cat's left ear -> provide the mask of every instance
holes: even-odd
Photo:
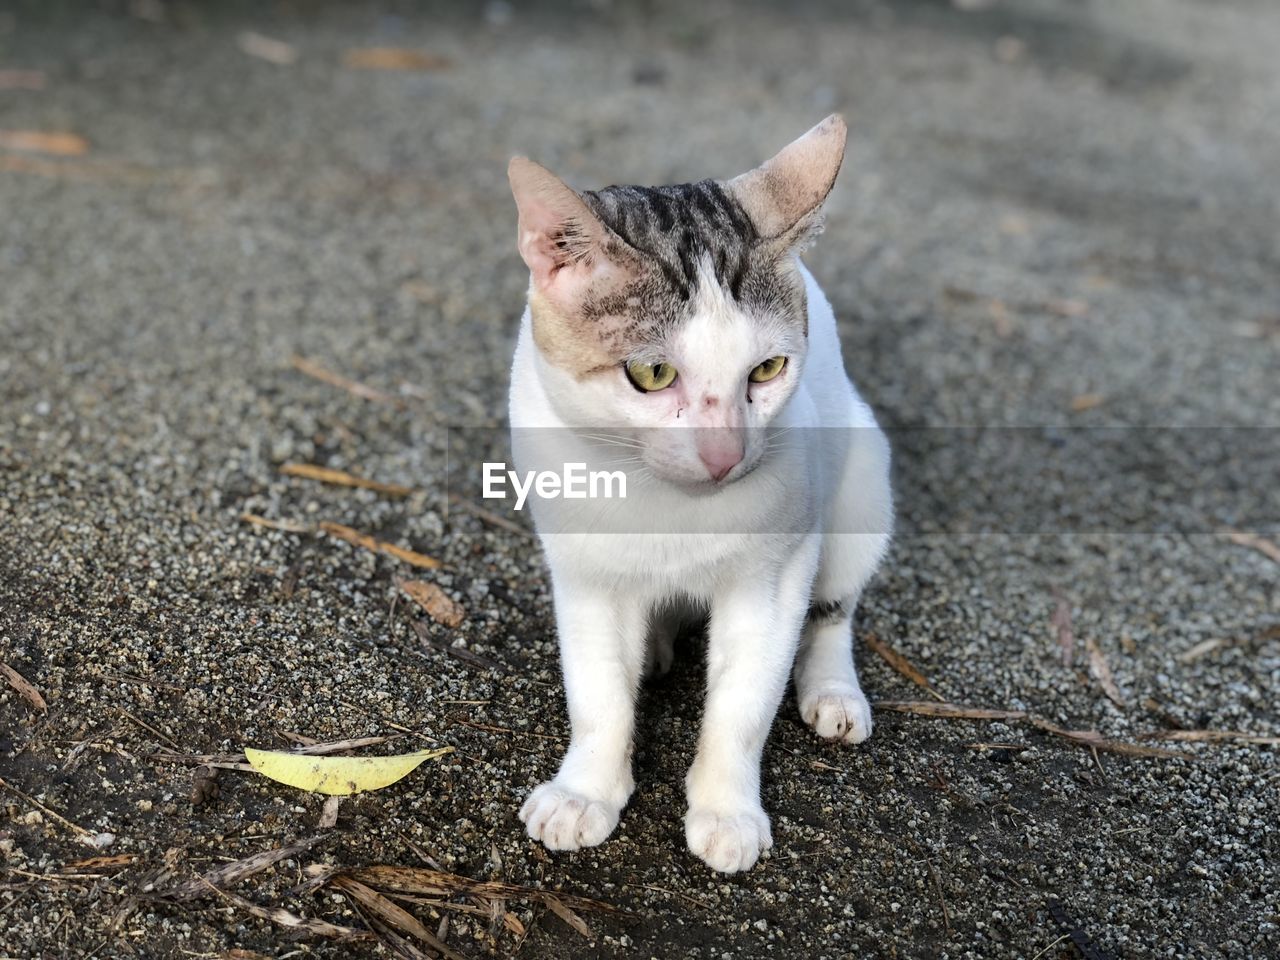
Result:
[[[821,207],[833,187],[843,159],[847,134],[846,123],[840,115],[833,114],[786,147],[763,165],[728,182],[727,187],[746,212],[761,239],[775,241],[787,246],[801,244],[820,229],[821,223]]]
[[[598,291],[602,286],[621,277],[627,265],[625,244],[597,218],[578,194],[545,168],[523,156],[511,159],[508,172],[511,186],[519,211],[518,244],[520,254],[530,269],[534,288],[564,309],[572,308],[589,289]]]

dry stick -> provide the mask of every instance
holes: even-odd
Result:
[[[1186,742],[1206,742],[1213,743],[1235,741],[1260,745],[1280,745],[1280,736],[1255,735],[1237,731],[1210,729],[1201,730],[1169,730],[1143,735],[1143,739],[1150,739]]]
[[[626,911],[607,903],[590,898],[499,881],[480,881],[443,871],[421,868],[386,865],[375,865],[347,870],[344,873],[365,884],[386,893],[395,892],[436,896],[444,898],[460,894],[507,899],[532,899],[544,903],[547,896],[554,896],[567,905],[580,910],[597,911],[619,916],[626,915]]]
[[[259,852],[243,859],[226,864],[211,870],[193,880],[172,889],[164,895],[168,898],[180,902],[207,895],[207,888],[222,892],[221,887],[233,885],[272,866],[282,860],[294,857],[326,839],[330,835],[326,833],[271,850]]]
[[[971,707],[947,702],[937,703],[926,701],[879,701],[872,705],[879,709],[925,716],[966,719],[985,719],[990,720],[1025,719],[1029,715],[1024,711]]]
[[[330,521],[322,521],[319,526],[321,531],[372,552],[387,554],[411,565],[428,569],[438,569],[443,565],[439,560],[373,537],[347,526]]]
[[[588,940],[595,940],[595,935],[587,923],[556,897],[548,894],[542,899],[548,908],[562,920],[572,929]]]
[[[309,524],[286,520],[274,520],[252,513],[246,512],[239,515],[242,521],[257,526],[298,534],[309,534],[315,532]]]
[[[929,681],[907,658],[880,639],[875,634],[869,633],[864,637],[864,643],[882,658],[890,668],[901,675],[922,688],[931,696],[941,702],[945,699],[933,689]]]
[[[6,788],[42,811],[73,831],[79,836],[91,838],[97,836],[94,832],[79,826],[12,785],[0,776],[0,787]]]
[[[947,937],[950,938],[951,932],[949,913],[943,889],[939,875],[932,861],[926,858],[926,862],[938,891],[938,895],[944,918],[944,929]]]
[[[362,399],[389,404],[399,407],[404,405],[395,398],[381,391],[338,374],[310,359],[295,355],[289,360],[292,366],[304,374],[320,381],[344,390]]]
[[[261,906],[206,882],[206,886],[214,893],[253,915],[292,929],[338,940],[360,940],[375,939],[370,932],[334,924],[314,918],[304,918],[282,908],[269,908]]]
[[[347,876],[340,875],[334,878],[332,885],[360,903],[363,908],[376,915],[384,923],[410,934],[451,960],[467,960],[442,942],[415,917],[372,888]]]
[[[169,744],[176,750],[182,749],[178,743],[154,727],[148,724],[122,708],[117,708],[119,713],[129,720],[156,736],[163,741]]]
[[[402,485],[377,481],[358,476],[344,471],[315,465],[290,462],[280,466],[280,472],[284,475],[313,480],[334,485],[370,490],[391,496],[403,497],[412,494],[413,489]]]

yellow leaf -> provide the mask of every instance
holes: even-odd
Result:
[[[406,776],[426,760],[452,752],[452,746],[402,755],[382,757],[357,757],[311,756],[293,753],[244,748],[246,759],[256,771],[269,778],[300,789],[332,795],[347,795],[379,789],[394,783]]]

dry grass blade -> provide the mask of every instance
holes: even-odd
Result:
[[[292,366],[306,375],[352,394],[362,399],[397,406],[401,405],[397,399],[387,393],[345,377],[330,370],[318,363],[307,358],[295,355],[290,360]]]
[[[1115,681],[1108,662],[1095,638],[1089,637],[1086,641],[1086,647],[1089,657],[1089,671],[1108,698],[1121,708],[1126,707],[1127,703]]]
[[[377,539],[347,526],[324,520],[319,526],[322,531],[361,548],[376,553],[382,553],[418,567],[428,569],[439,569],[442,565],[439,560]]]
[[[932,688],[928,680],[907,658],[880,639],[874,634],[867,634],[864,640],[865,644],[885,661],[891,669],[917,685],[925,689],[928,694],[941,702],[945,699]]]
[[[1235,544],[1253,549],[1275,562],[1280,564],[1280,545],[1259,535],[1235,530],[1226,531],[1225,536]]]
[[[528,539],[535,539],[536,535],[533,531],[505,517],[470,502],[455,494],[451,494],[449,498],[450,503],[471,514],[486,523],[519,535]]]
[[[240,860],[217,867],[190,881],[174,888],[165,894],[168,898],[179,902],[206,896],[211,892],[224,893],[223,887],[231,886],[274,865],[282,860],[294,857],[326,839],[329,834],[319,834],[310,838],[291,844],[255,854]]]
[[[289,44],[251,31],[244,31],[237,38],[237,45],[242,52],[259,59],[281,66],[290,66],[298,60],[298,50]]]
[[[7,789],[37,808],[81,837],[91,839],[96,836],[93,832],[77,825],[8,782],[0,776],[0,786]]]
[[[282,520],[274,520],[251,513],[241,513],[240,519],[244,522],[257,526],[291,533],[306,534],[314,532],[312,527],[308,524],[296,521]]]
[[[298,463],[287,463],[280,467],[280,472],[286,475],[341,486],[371,490],[382,494],[401,497],[409,495],[413,492],[411,488],[401,485],[377,481],[358,476],[344,471],[315,465]]]
[[[547,907],[575,931],[588,940],[594,940],[595,936],[590,927],[574,912],[555,896],[551,895],[546,895],[543,900]]]
[[[589,898],[498,881],[479,881],[442,871],[427,868],[386,865],[374,865],[345,871],[346,874],[361,882],[385,892],[395,892],[437,897],[449,897],[461,894],[490,898],[513,899],[529,899],[545,902],[546,896],[555,896],[563,903],[575,909],[621,915],[626,912],[610,904]]]
[[[410,49],[387,47],[374,47],[370,48],[354,48],[346,51],[343,56],[343,66],[349,69],[391,71],[436,71],[449,69],[454,65],[450,59],[443,56]]]
[[[364,909],[387,925],[419,940],[450,960],[467,960],[440,940],[414,916],[370,887],[348,876],[341,875],[334,878],[332,885],[352,897]]]
[[[29,682],[16,670],[0,661],[0,674],[4,675],[9,684],[13,688],[37,710],[41,712],[48,712],[47,703],[36,687]]]
[[[466,617],[465,609],[446,594],[438,585],[423,581],[398,579],[395,584],[402,592],[426,611],[436,622],[451,628],[458,628]]]
[[[374,939],[373,935],[367,931],[335,924],[319,919],[301,917],[285,909],[263,907],[237,895],[205,883],[208,891],[221,897],[230,903],[253,915],[301,933],[345,941]]]
[[[1136,757],[1177,758],[1190,759],[1189,755],[1180,751],[1110,740],[1093,730],[1070,730],[1037,718],[1029,717],[1028,721],[1037,728],[1082,746],[1103,752]]]
[[[1070,607],[1065,597],[1055,590],[1057,601],[1051,620],[1051,624],[1055,629],[1058,642],[1062,655],[1063,665],[1069,669],[1073,666],[1074,658],[1075,642]]]
[[[67,864],[67,870],[109,870],[118,867],[126,867],[138,858],[138,854],[117,854],[113,856],[92,856],[86,860],[78,860],[74,863]]]
[[[1102,405],[1106,402],[1103,395],[1096,393],[1087,393],[1074,396],[1070,403],[1070,410],[1073,412],[1083,412],[1094,409]]]
[[[879,701],[872,705],[877,709],[932,717],[966,719],[1002,720],[1007,719],[1023,719],[1028,717],[1025,711],[996,709],[973,707],[945,702],[917,701]]]
[[[1175,659],[1182,663],[1191,663],[1225,645],[1226,641],[1221,638],[1212,638],[1196,644],[1190,648],[1177,655]]]
[[[81,156],[88,152],[89,144],[84,138],[72,133],[51,133],[27,130],[0,130],[0,149],[3,149],[59,156]]]
[[[1202,742],[1215,743],[1235,741],[1259,745],[1280,745],[1280,736],[1255,735],[1237,731],[1212,729],[1201,729],[1199,730],[1169,730],[1146,735],[1145,739],[1152,739],[1185,742]]]

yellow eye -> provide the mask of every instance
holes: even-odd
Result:
[[[665,362],[649,363],[634,361],[626,364],[625,369],[628,377],[633,386],[644,392],[652,392],[664,389],[672,384],[677,376],[677,370],[670,364]]]
[[[765,361],[754,368],[749,375],[749,380],[754,383],[764,383],[777,377],[785,368],[787,360],[786,356],[776,356]]]

